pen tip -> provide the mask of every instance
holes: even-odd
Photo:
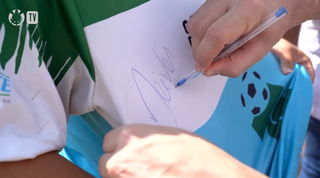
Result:
[[[176,84],[175,86],[176,88],[184,84],[187,80],[185,77],[184,79],[183,79]]]

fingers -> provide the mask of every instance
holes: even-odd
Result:
[[[282,38],[275,44],[271,50],[271,51],[275,57],[279,60],[281,70],[284,75],[287,75],[293,71],[294,67],[294,59],[300,56],[297,55],[300,55],[298,49],[292,44],[288,41]]]
[[[257,62],[261,60],[269,51],[269,50],[277,40],[276,41],[277,37],[272,39],[267,36],[268,30],[265,31],[247,43],[231,54],[230,54],[228,58],[224,58],[220,60],[213,62],[210,66],[204,73],[204,75],[209,76],[217,75],[218,74],[234,78],[239,76]]]
[[[279,61],[280,63],[281,72],[285,75],[291,74],[290,73],[293,71],[294,67],[294,63],[297,63],[303,66],[304,66],[307,71],[312,82],[313,84],[315,77],[315,72],[311,62],[310,58],[300,51],[296,51],[296,56],[292,56],[292,53],[288,54],[285,54],[277,49],[273,48],[271,51]]]
[[[279,60],[280,64],[281,71],[284,75],[288,75],[289,74],[293,71],[294,67],[294,61],[293,63],[292,58],[293,57],[289,58],[290,57],[284,56],[282,52],[274,48],[272,48],[271,51],[275,57]],[[292,59],[290,60],[288,59]]]
[[[195,55],[197,51],[199,45],[205,35],[207,29],[220,17],[227,12],[228,8],[228,7],[225,2],[226,1],[217,1],[207,0],[199,9],[196,13],[193,14],[191,18],[187,24],[187,29],[192,38],[192,51],[195,59]],[[196,66],[196,69],[201,68],[200,66]],[[212,7],[216,7],[213,10]]]
[[[125,146],[131,141],[132,141],[138,136],[141,129],[138,128],[141,127],[143,128],[142,124],[132,124],[130,125],[126,125],[112,130],[105,135],[103,143],[103,151],[106,153],[111,153],[115,152],[119,150]]]
[[[112,156],[112,154],[106,154],[102,155],[102,156],[99,161],[98,169],[100,174],[103,178],[111,178],[111,176],[108,171],[107,164],[110,159]]]
[[[114,152],[117,148],[118,143],[117,142],[118,139],[116,139],[119,134],[119,131],[120,133],[121,129],[117,128],[115,129],[114,129],[110,131],[105,135],[103,143],[103,150],[105,153],[109,153]]]
[[[116,151],[127,145],[130,140],[131,139],[132,139],[137,135],[135,131],[135,125],[131,124],[133,125],[128,125],[113,129],[105,135],[103,143],[103,151],[106,153],[111,153]]]
[[[207,10],[215,13],[211,14],[205,17],[201,14],[196,14],[192,17],[188,23],[187,27],[190,34],[192,38],[192,46],[195,60],[199,66],[195,69],[203,71],[209,67],[213,60],[226,44],[230,43],[243,34],[246,33],[256,25],[262,18],[261,13],[256,13],[257,9],[252,9],[248,10],[248,7],[236,6],[238,7],[229,9],[227,2],[223,3],[225,1],[217,1],[222,4],[220,5],[220,8],[211,8],[205,9],[203,13],[208,13]],[[204,5],[208,5],[208,3]]]
[[[303,61],[301,62],[296,62],[299,64],[305,67],[313,84],[315,77],[315,71],[311,61],[310,58],[305,55],[306,56],[304,56],[297,60],[299,61]]]
[[[294,57],[294,62],[295,62],[303,66],[304,66],[307,71],[307,72],[313,84],[315,77],[315,71],[310,58],[305,54],[301,51],[299,49],[298,53],[299,51],[299,57],[298,55],[295,59]]]
[[[280,67],[283,74],[286,75],[292,72],[294,68],[294,63],[297,63],[305,67],[307,71],[312,82],[314,81],[315,76],[315,72],[311,61],[309,57],[305,54],[297,47],[288,41],[284,39],[281,39],[272,49],[271,51],[279,61],[280,63]]]
[[[129,124],[131,125],[126,125],[112,130],[105,135],[103,143],[103,151],[106,153],[111,153],[116,151],[127,145],[130,141],[132,141],[138,137],[142,137],[146,136],[150,133],[156,132],[156,131],[160,132],[162,127],[143,124]]]

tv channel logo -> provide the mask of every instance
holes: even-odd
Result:
[[[8,18],[9,22],[13,25],[16,26],[20,26],[24,21],[26,18],[26,23],[29,24],[38,24],[38,12],[36,11],[27,11],[26,13],[26,17],[24,14],[21,10],[17,9],[15,9],[11,12],[9,13]]]
[[[38,12],[36,11],[27,11],[26,16],[27,24],[38,24]]]

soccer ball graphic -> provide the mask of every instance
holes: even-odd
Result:
[[[263,112],[266,107],[268,103],[269,97],[269,91],[266,82],[262,81],[259,73],[255,71],[251,72],[245,72],[242,76],[241,80],[242,79],[241,96],[241,103],[243,107],[249,109],[251,113],[255,116],[258,115]]]

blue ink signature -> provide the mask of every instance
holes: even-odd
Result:
[[[142,91],[141,85],[141,81],[146,82],[145,84],[148,84],[151,88],[154,93],[161,99],[170,113],[175,123],[176,127],[178,127],[175,116],[174,115],[168,104],[171,100],[170,90],[171,88],[166,84],[169,83],[167,82],[172,83],[172,79],[170,74],[174,74],[174,66],[172,60],[174,60],[174,57],[168,48],[164,47],[164,51],[166,55],[166,59],[165,57],[160,58],[156,51],[153,48],[153,51],[156,57],[160,63],[164,70],[164,73],[159,73],[162,77],[161,76],[159,80],[154,80],[150,82],[144,75],[137,70],[133,68],[131,69],[132,71],[132,75],[142,100],[146,108],[151,116],[149,117],[156,122],[158,122],[158,120],[155,115],[149,104],[147,103],[145,94],[147,94]]]

